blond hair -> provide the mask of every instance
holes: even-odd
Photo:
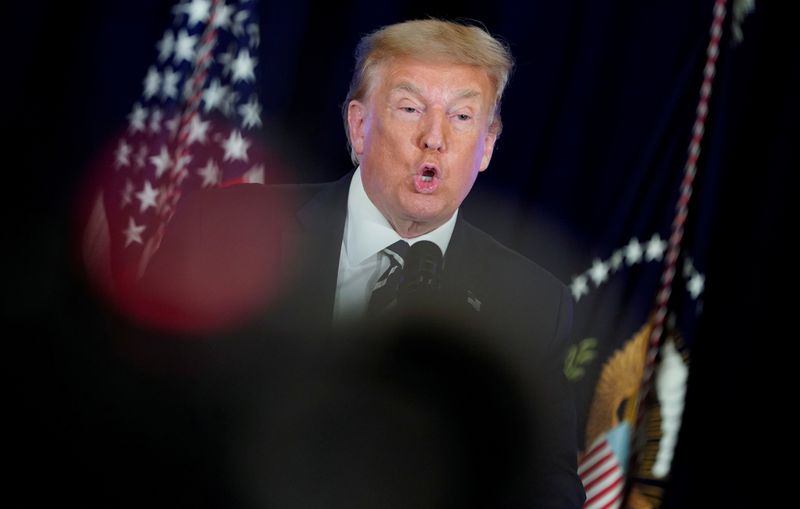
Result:
[[[500,118],[500,104],[503,92],[508,82],[513,66],[513,59],[508,47],[479,26],[435,19],[423,19],[403,22],[383,27],[363,37],[356,48],[355,55],[356,64],[348,93],[343,106],[343,115],[348,144],[353,162],[358,165],[357,157],[352,148],[347,120],[348,106],[352,100],[364,101],[374,83],[374,77],[380,65],[394,58],[410,57],[427,62],[443,62],[455,64],[478,66],[485,71],[495,91],[495,100],[490,125],[499,137],[502,125]]]

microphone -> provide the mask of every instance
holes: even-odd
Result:
[[[419,241],[410,246],[404,259],[403,277],[398,290],[398,305],[406,307],[435,297],[441,292],[441,276],[443,261],[443,256],[439,247],[431,241]]]

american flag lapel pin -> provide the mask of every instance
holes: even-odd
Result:
[[[468,304],[470,304],[476,312],[480,312],[481,306],[481,301],[475,297],[472,291],[468,290],[467,293],[467,300]]]

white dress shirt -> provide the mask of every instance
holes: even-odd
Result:
[[[458,211],[456,210],[448,221],[433,231],[411,239],[404,239],[393,229],[387,220],[371,201],[364,190],[359,167],[354,174],[349,188],[346,219],[340,254],[334,308],[334,322],[340,323],[348,319],[359,317],[365,312],[373,287],[380,276],[390,265],[388,257],[380,251],[399,240],[405,240],[411,245],[422,240],[434,242],[445,255],[454,229]]]

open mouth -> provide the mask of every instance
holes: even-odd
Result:
[[[419,167],[418,171],[414,177],[414,184],[417,192],[427,194],[433,193],[438,187],[441,180],[439,171],[437,166],[427,163],[425,163]]]

